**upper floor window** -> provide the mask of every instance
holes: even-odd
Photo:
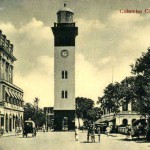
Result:
[[[122,111],[128,111],[128,103],[124,102],[122,106]]]
[[[62,93],[61,94],[63,95],[61,95],[63,99],[64,98],[68,98],[68,91],[62,91]]]
[[[62,71],[62,79],[68,79],[68,72],[66,71]]]
[[[131,109],[132,111],[136,111],[136,104],[137,103],[133,102],[131,104]]]

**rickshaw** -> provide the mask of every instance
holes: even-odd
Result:
[[[32,134],[32,137],[36,137],[36,131],[35,124],[32,120],[28,120],[24,122],[23,134],[23,138],[25,135],[27,138],[28,134]]]

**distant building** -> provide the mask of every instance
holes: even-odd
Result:
[[[134,104],[130,102],[131,103],[122,102],[122,103],[119,109],[119,112],[116,114],[110,110],[109,110],[103,106],[106,106],[102,104],[101,103],[102,115],[100,120],[99,118],[99,120],[95,122],[98,123],[105,123],[109,126],[111,125],[118,126],[122,126],[126,127],[128,125],[132,125],[132,123],[136,120],[141,118],[141,114],[140,114],[136,112],[135,111]],[[121,127],[120,130],[122,129]],[[121,130],[120,132],[122,132]]]
[[[15,131],[16,126],[17,127],[21,127],[22,126],[23,118],[23,111],[24,113],[23,105],[24,101],[23,100],[23,90],[15,85],[13,83],[13,79],[14,61],[18,60],[14,57],[13,52],[13,44],[11,44],[9,40],[7,40],[6,36],[2,34],[2,32],[0,29],[0,127],[4,127],[4,131],[9,132]]]
[[[47,128],[52,129],[53,128],[54,118],[54,107],[44,107],[44,112],[46,116],[46,128],[49,129]]]

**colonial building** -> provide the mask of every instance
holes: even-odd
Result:
[[[57,130],[62,130],[66,129],[71,130],[75,128],[75,39],[78,34],[78,27],[75,26],[75,21],[74,23],[73,18],[74,12],[64,4],[64,7],[60,9],[57,13],[57,23],[54,23],[54,27],[52,27],[52,29],[54,36],[54,88],[54,129]]]
[[[2,129],[3,127],[5,132],[10,132],[15,131],[16,126],[21,127],[22,125],[24,108],[23,110],[23,90],[15,85],[13,83],[13,78],[14,62],[16,59],[13,54],[13,44],[11,44],[9,40],[7,40],[6,36],[2,34],[2,32],[0,29],[0,126]]]
[[[122,103],[119,109],[119,112],[116,114],[110,110],[109,110],[102,105],[101,110],[102,108],[102,114],[103,114],[99,120],[95,123],[107,123],[109,127],[111,125],[120,126],[124,126],[124,127],[128,125],[132,125],[132,123],[136,120],[141,118],[141,115],[139,113],[135,112],[134,104],[130,102],[129,103],[123,102]]]

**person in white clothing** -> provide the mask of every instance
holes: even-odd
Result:
[[[78,141],[78,129],[79,128],[75,127],[75,140]]]

